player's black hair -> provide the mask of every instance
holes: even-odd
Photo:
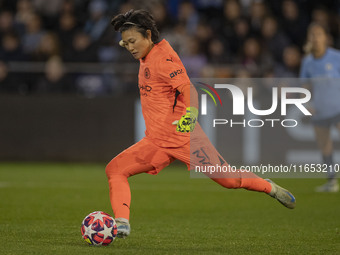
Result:
[[[158,30],[154,19],[150,13],[144,10],[135,10],[131,9],[131,10],[125,13],[126,14],[121,14],[114,16],[110,24],[114,27],[115,31],[119,31],[121,33],[131,28],[131,27],[135,27],[139,33],[140,32],[146,39],[147,37],[147,30],[151,30],[151,39],[153,43],[157,43],[159,39],[159,32]]]

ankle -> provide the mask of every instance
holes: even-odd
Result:
[[[273,197],[276,193],[277,191],[277,190],[276,186],[271,183],[271,190],[268,194]]]
[[[116,218],[115,220],[116,222],[125,223],[129,223],[129,220],[125,218]]]

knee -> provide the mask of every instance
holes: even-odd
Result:
[[[123,178],[127,178],[130,176],[129,171],[129,167],[122,163],[122,161],[119,156],[117,156],[109,162],[105,168],[105,172],[108,179],[123,177]]]
[[[119,174],[119,169],[118,167],[116,158],[113,159],[109,162],[105,168],[105,172],[108,179],[109,179],[113,176]]]

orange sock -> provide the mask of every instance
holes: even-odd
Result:
[[[270,183],[263,179],[259,177],[255,177],[257,178],[243,178],[241,181],[241,188],[244,188],[248,190],[261,192],[270,193],[270,192],[272,188]]]
[[[124,218],[129,220],[130,211],[131,195],[129,184],[126,176],[122,175],[112,175],[108,177],[108,178],[110,193],[110,197],[111,205],[116,219],[117,218]]]
[[[136,162],[136,158],[132,157],[124,157],[124,155],[114,158],[106,167],[106,173],[108,180],[109,184],[110,200],[115,219],[116,218],[124,218],[129,220],[130,211],[131,195],[130,187],[128,181],[128,177],[135,175],[140,173],[147,172],[153,169],[152,165]]]

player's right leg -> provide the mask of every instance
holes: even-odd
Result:
[[[151,143],[148,139],[144,138],[144,139],[125,150],[110,161],[105,170],[107,175],[109,184],[110,200],[117,224],[117,236],[124,238],[130,234],[130,226],[129,221],[131,197],[130,187],[128,181],[128,177],[141,173],[145,173],[156,174],[163,168],[171,162],[169,156],[162,151],[160,151],[158,147]]]
[[[247,172],[239,170],[236,171],[218,172],[205,171],[204,174],[217,183],[226,188],[231,189],[235,189],[242,188],[253,191],[263,192],[278,200],[282,204],[288,208],[292,209],[295,207],[296,201],[292,193],[269,180],[265,180],[262,178],[251,172]],[[183,161],[190,164],[193,170],[196,166],[205,167],[213,166],[228,167],[228,163],[226,162],[200,128],[198,127],[197,133],[191,136],[190,145],[190,159],[183,158]]]
[[[251,172],[245,172],[238,170],[235,172],[230,174],[226,173],[216,173],[211,174],[209,173],[205,173],[207,176],[217,183],[226,188],[233,189],[243,188],[252,191],[264,192],[274,198],[279,202],[286,207],[290,209],[294,209],[296,205],[296,200],[292,193],[278,185],[272,181],[268,179],[263,179]],[[239,177],[236,176],[239,175]]]

